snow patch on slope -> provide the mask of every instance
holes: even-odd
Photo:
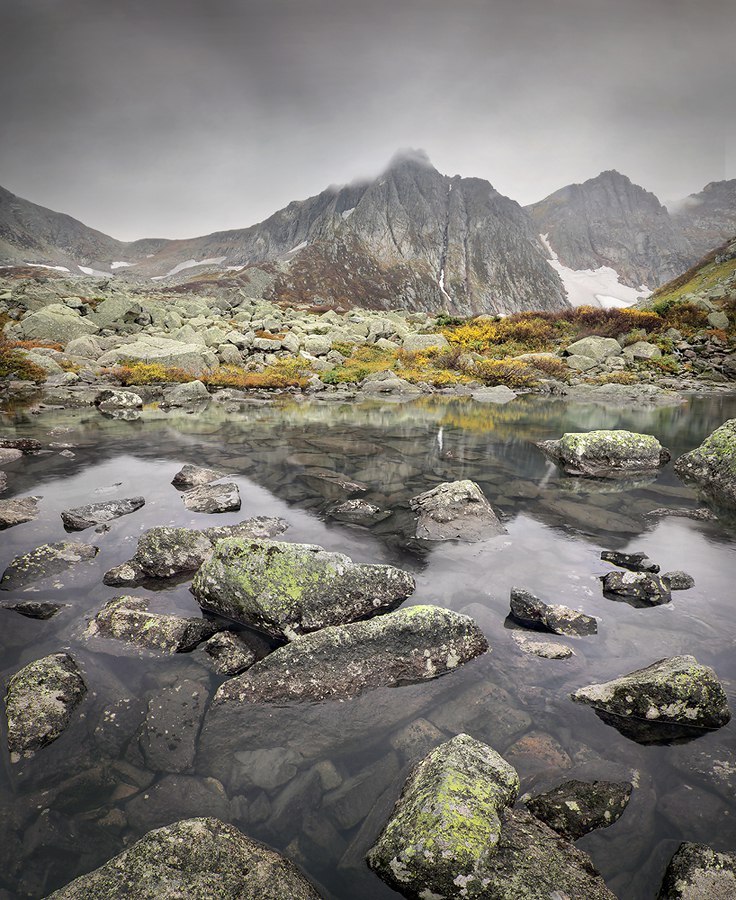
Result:
[[[119,268],[128,267],[135,265],[135,264],[124,261],[113,261],[110,265],[111,271]]]
[[[163,276],[156,276],[151,279],[153,280],[158,280],[175,275],[184,270],[200,266],[209,265],[219,265],[225,260],[225,256],[214,258],[209,258],[199,261],[192,259],[186,261],[178,264]]]
[[[575,307],[586,305],[604,308],[619,308],[631,306],[640,299],[650,296],[651,292],[644,284],[637,289],[620,283],[618,273],[611,267],[603,266],[596,269],[574,270],[565,266],[560,262],[557,254],[550,245],[547,234],[539,234],[540,238],[551,257],[548,262],[559,274],[565,288],[569,303]]]
[[[58,265],[59,266],[43,264],[28,263],[24,264],[28,267],[33,267],[44,268],[52,270],[65,272],[69,273],[70,271],[67,267]],[[6,268],[18,268],[23,266],[9,266]]]

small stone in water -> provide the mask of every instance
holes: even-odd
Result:
[[[42,620],[46,620],[54,616],[65,605],[51,602],[22,601],[14,604],[5,604],[3,608],[15,611],[24,616],[30,618]]]
[[[552,641],[542,641],[530,639],[525,635],[517,631],[512,631],[512,638],[523,652],[535,655],[541,658],[552,659],[567,659],[574,655],[574,651],[569,647],[563,644]]]
[[[613,551],[602,551],[601,555],[601,559],[635,572],[643,572],[658,573],[660,570],[660,566],[652,562],[645,553],[641,552],[630,554]]]
[[[671,590],[686,590],[695,586],[695,581],[692,576],[685,572],[680,570],[664,573],[661,579],[669,584]]]

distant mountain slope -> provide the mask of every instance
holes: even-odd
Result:
[[[670,206],[670,211],[673,221],[690,243],[694,252],[698,257],[706,253],[712,248],[736,234],[736,179],[708,183],[701,192],[693,194]]]

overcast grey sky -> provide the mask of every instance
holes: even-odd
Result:
[[[499,191],[527,204],[563,186],[615,167],[665,200],[699,190],[707,181],[736,177],[736,0],[1,0],[0,5],[3,63],[0,85],[0,183],[18,195],[69,214],[122,240],[148,236],[184,237],[252,224],[289,202],[360,176],[377,174],[398,147],[423,147],[441,172],[486,177]]]

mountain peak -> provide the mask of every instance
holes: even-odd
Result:
[[[403,166],[416,166],[428,169],[435,169],[426,151],[420,148],[401,148],[391,158],[384,172],[388,172]]]

